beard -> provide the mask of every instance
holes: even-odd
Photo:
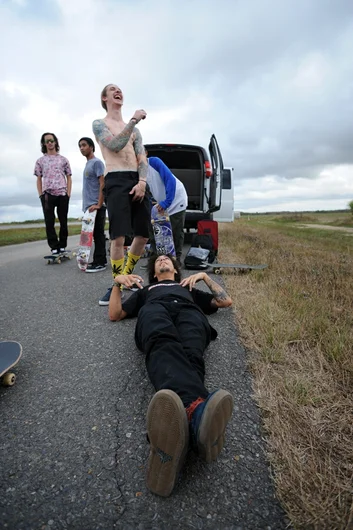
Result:
[[[169,272],[171,272],[171,270],[170,266],[166,265],[163,265],[160,269],[160,273]]]

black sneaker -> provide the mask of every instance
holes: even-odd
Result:
[[[109,304],[111,294],[112,290],[112,287],[109,287],[105,295],[99,300],[99,305],[102,306],[108,306]],[[125,296],[123,292],[121,290],[121,300],[122,302],[125,298]]]
[[[58,249],[52,249],[51,254],[54,256],[59,255],[59,253]]]
[[[106,270],[106,266],[98,264],[92,262],[92,263],[87,265],[86,272],[89,273],[93,273],[102,271]]]
[[[108,306],[109,304],[112,288],[111,286],[107,291],[105,295],[99,300],[99,305],[102,306]]]

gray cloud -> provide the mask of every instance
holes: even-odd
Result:
[[[130,2],[83,0],[56,0],[50,14],[39,1],[34,8],[31,2],[23,9],[12,2],[2,2],[0,28],[0,46],[7,51],[1,55],[0,111],[2,118],[0,128],[0,175],[2,190],[0,205],[21,203],[35,206],[37,201],[33,171],[34,161],[40,156],[39,139],[43,130],[54,130],[59,136],[63,154],[69,158],[74,170],[74,196],[79,201],[83,160],[77,152],[77,138],[91,134],[91,120],[104,115],[99,99],[100,89],[109,82],[119,83],[125,94],[124,116],[128,117],[136,108],[145,107],[149,115],[141,130],[145,142],[158,141],[194,143],[206,146],[212,133],[216,134],[226,165],[234,167],[238,184],[242,181],[256,189],[256,180],[270,174],[293,182],[300,177],[320,182],[322,170],[353,163],[351,146],[353,105],[353,14],[350,0],[333,2],[328,0],[248,1],[211,0]]]

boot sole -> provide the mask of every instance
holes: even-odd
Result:
[[[228,392],[221,389],[214,394],[209,400],[203,413],[200,423],[197,442],[199,455],[208,463],[215,461],[223,448],[224,444],[226,427],[231,417],[234,405],[232,395]]]
[[[168,497],[172,491],[188,450],[189,432],[187,417],[183,403],[177,394],[170,390],[161,390],[155,394],[149,405],[147,413],[147,429],[150,442],[150,452],[147,469],[147,487],[154,493],[164,497]]]

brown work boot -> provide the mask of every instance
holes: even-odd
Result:
[[[177,394],[170,390],[160,390],[154,396],[149,405],[147,413],[147,430],[150,443],[150,452],[147,469],[147,486],[155,494],[166,497],[170,495],[175,485],[180,470],[182,466],[188,449],[189,437],[189,427],[186,412],[183,403]]]

